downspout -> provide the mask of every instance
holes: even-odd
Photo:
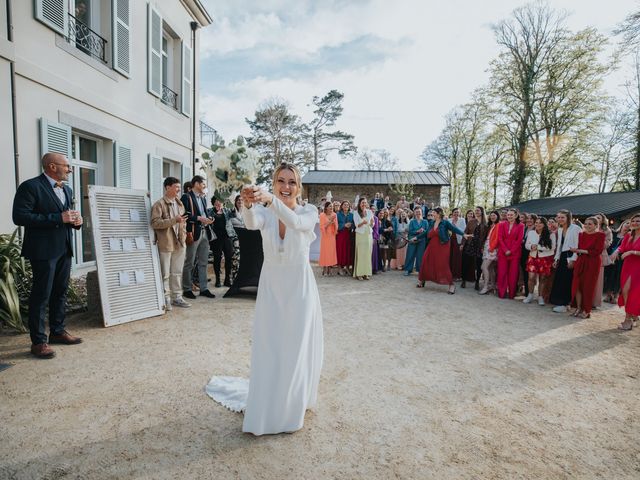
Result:
[[[195,176],[196,174],[196,136],[197,132],[196,127],[196,59],[196,32],[199,27],[198,23],[194,21],[190,22],[192,33],[192,87],[193,85],[192,94],[192,132],[193,130],[192,139],[192,171]]]
[[[11,101],[12,123],[13,144],[14,156],[14,167],[15,183],[16,191],[20,183],[19,166],[18,133],[17,120],[16,89],[15,80],[16,76],[15,69],[15,60],[10,60],[10,81]],[[13,30],[12,19],[11,0],[7,0],[6,4],[7,22],[7,38],[9,42],[13,42]]]

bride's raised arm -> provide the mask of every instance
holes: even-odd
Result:
[[[280,200],[274,196],[269,207],[286,227],[302,231],[309,231],[314,229],[316,223],[318,223],[318,214],[317,209],[313,206],[309,207],[309,205],[305,206],[299,214],[295,212],[288,207]]]
[[[258,230],[263,228],[265,222],[264,207],[258,204],[259,205],[254,205],[250,208],[245,207],[243,211],[243,218],[246,228],[250,230]]]

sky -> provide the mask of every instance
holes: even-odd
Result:
[[[419,154],[437,137],[444,125],[444,117],[452,108],[469,100],[472,91],[488,82],[488,63],[500,53],[490,26],[508,17],[512,10],[528,2],[516,0],[239,0],[202,0],[215,22],[201,32],[200,103],[201,117],[227,140],[250,133],[244,118],[252,118],[260,104],[273,96],[286,100],[292,112],[309,121],[312,117],[311,99],[336,89],[344,93],[344,112],[336,127],[354,135],[357,148],[385,149],[398,158],[402,168],[412,169],[420,167]],[[549,6],[569,13],[567,24],[573,31],[592,26],[609,36],[617,24],[630,12],[640,8],[640,2],[635,0],[549,0]],[[621,96],[625,72],[621,70],[607,79],[606,88],[610,94]],[[349,162],[333,156],[325,168],[354,168]]]

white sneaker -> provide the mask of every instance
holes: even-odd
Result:
[[[171,301],[169,297],[165,297],[165,310],[167,311],[171,311],[172,309]]]
[[[553,312],[558,313],[566,313],[567,311],[567,307],[563,305],[559,305],[561,306],[555,306],[552,310]]]
[[[523,301],[523,303],[528,304],[532,302],[533,300],[533,294],[530,293]]]
[[[176,306],[178,307],[187,308],[191,307],[191,304],[187,303],[183,298],[177,298],[171,303]]]
[[[538,296],[538,303],[540,306],[544,306],[545,304],[544,298],[542,296]]]

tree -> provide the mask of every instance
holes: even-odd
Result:
[[[604,125],[599,134],[594,140],[594,154],[598,167],[598,192],[601,193],[625,186],[625,182],[630,178],[628,168],[632,161],[634,153],[634,133],[633,112],[625,111],[620,104],[614,104],[606,113]]]
[[[458,206],[461,199],[462,181],[460,169],[463,144],[459,131],[459,121],[460,123],[459,111],[454,110],[448,113],[445,122],[445,127],[437,138],[430,144],[426,147],[421,155],[422,160],[428,169],[437,171],[443,174],[449,181],[450,185],[448,189],[448,205],[451,207]]]
[[[542,198],[567,192],[568,185],[574,190],[589,179],[591,167],[590,162],[585,162],[591,151],[592,138],[596,133],[608,100],[601,91],[603,81],[613,64],[601,62],[600,59],[608,40],[591,27],[574,34],[565,33],[542,65],[528,128],[529,144],[528,152],[533,160],[531,169],[538,173],[538,196]]]
[[[372,171],[373,170],[399,170],[399,160],[388,151],[384,149],[370,149],[365,147],[355,156],[353,162],[356,169]]]
[[[309,128],[297,115],[290,113],[288,104],[282,99],[273,98],[260,105],[253,120],[245,119],[251,131],[251,136],[247,140],[249,147],[258,151],[262,166],[258,179],[258,183],[270,183],[273,172],[278,164],[285,162],[292,163],[305,170],[312,163],[313,159],[308,143]]]
[[[544,70],[543,66],[554,52],[565,34],[564,21],[567,15],[556,12],[543,3],[534,3],[514,10],[512,18],[502,21],[493,27],[497,43],[503,50],[498,57],[491,65],[491,92],[501,105],[504,115],[509,116],[511,126],[510,130],[515,148],[512,177],[513,189],[511,203],[519,203],[522,199],[528,172],[527,155],[531,120],[534,109],[534,105],[538,98],[538,89]]]
[[[314,118],[309,125],[314,164],[314,170],[317,170],[319,163],[326,161],[327,154],[332,151],[336,151],[341,155],[351,155],[356,153],[357,149],[353,142],[354,136],[338,130],[334,131],[329,131],[330,128],[335,126],[336,121],[342,114],[343,109],[342,104],[344,94],[336,90],[331,90],[323,97],[314,96],[312,102],[316,108],[314,111]]]

